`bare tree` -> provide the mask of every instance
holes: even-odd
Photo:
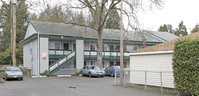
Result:
[[[103,29],[108,16],[109,16],[109,13],[114,9],[121,10],[121,9],[119,5],[121,1],[121,0],[76,0],[76,3],[78,2],[78,4],[72,4],[70,0],[68,3],[70,6],[70,8],[73,8],[82,10],[86,10],[91,16],[94,22],[94,26],[90,26],[91,28],[96,30],[98,34],[97,39],[98,40],[97,45],[97,67],[98,65],[101,69],[102,67],[102,47],[103,41],[102,43],[103,38],[102,37],[103,33]],[[137,13],[140,9],[143,10],[144,10],[144,6],[146,6],[146,5],[150,8],[154,7],[152,6],[160,7],[162,7],[161,6],[163,2],[162,0],[146,0],[124,0],[124,6],[126,7],[122,9],[123,13],[128,19],[128,26],[133,28],[134,30],[135,26],[135,23],[139,22],[137,20],[136,11]]]

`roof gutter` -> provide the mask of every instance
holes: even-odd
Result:
[[[171,50],[166,50],[168,51],[159,51],[147,52],[143,52],[133,53],[129,53],[130,56],[142,55],[146,55],[159,54],[167,54],[165,53],[169,54],[167,53],[173,53],[175,51]]]

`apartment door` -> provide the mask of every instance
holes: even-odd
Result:
[[[69,50],[69,43],[64,43],[64,50]]]

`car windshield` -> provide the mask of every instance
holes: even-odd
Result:
[[[96,66],[92,66],[91,69],[94,69],[99,70],[100,68]]]
[[[20,71],[19,67],[8,67],[7,66],[6,71]]]

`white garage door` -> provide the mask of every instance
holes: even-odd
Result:
[[[172,54],[170,53],[166,53],[168,54],[160,54],[144,55],[130,56],[130,67],[131,71],[130,76],[130,82],[136,84],[145,84],[145,81],[147,81],[147,85],[157,86],[161,86],[161,73],[159,72],[162,72],[162,83],[163,87],[175,88],[174,87],[173,81],[172,64]],[[146,73],[144,72],[147,71]]]

